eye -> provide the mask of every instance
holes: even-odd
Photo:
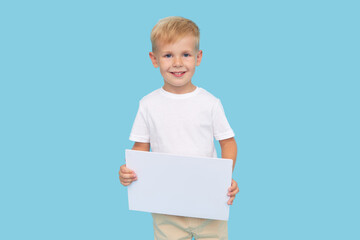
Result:
[[[184,57],[190,57],[190,54],[186,53],[185,52]]]
[[[173,55],[169,54],[164,55],[165,58],[169,58]]]

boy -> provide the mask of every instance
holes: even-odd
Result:
[[[151,146],[152,151],[182,155],[212,157],[217,157],[214,145],[214,138],[220,142],[222,157],[232,159],[234,169],[237,152],[237,148],[233,132],[226,118],[220,100],[204,90],[192,84],[192,79],[196,66],[199,66],[202,58],[202,52],[199,48],[199,29],[193,21],[180,17],[167,17],[159,21],[154,27],[151,33],[152,51],[148,54],[155,68],[159,67],[164,81],[163,87],[150,93],[140,101],[139,108],[130,136],[130,140],[134,141],[133,150],[149,151]],[[153,219],[155,239],[196,239],[228,239],[227,228],[227,221],[222,221],[156,214],[152,214]],[[125,187],[137,180],[135,172],[122,165],[119,172],[120,181]],[[228,203],[230,206],[239,190],[236,182],[233,179],[228,193],[229,199]]]

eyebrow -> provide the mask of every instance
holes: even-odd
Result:
[[[164,50],[166,51],[162,51],[161,54],[166,54],[171,53],[172,55],[173,52],[169,50]],[[194,51],[192,50],[187,49],[187,50],[182,51],[182,53],[190,53]]]

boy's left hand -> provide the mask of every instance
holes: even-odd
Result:
[[[228,196],[230,196],[230,198],[227,203],[228,205],[232,205],[233,202],[235,198],[235,196],[239,191],[238,185],[236,181],[233,178],[232,180],[231,187],[230,187],[228,192]]]

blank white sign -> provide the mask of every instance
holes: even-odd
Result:
[[[128,191],[129,209],[134,210],[155,213],[210,219],[224,220],[228,220],[229,214],[229,205],[226,204],[230,196],[227,196],[228,189],[231,185],[233,160],[229,159],[197,157],[182,156],[160,153],[130,150],[126,150],[126,166],[134,171],[139,179],[128,186]]]

